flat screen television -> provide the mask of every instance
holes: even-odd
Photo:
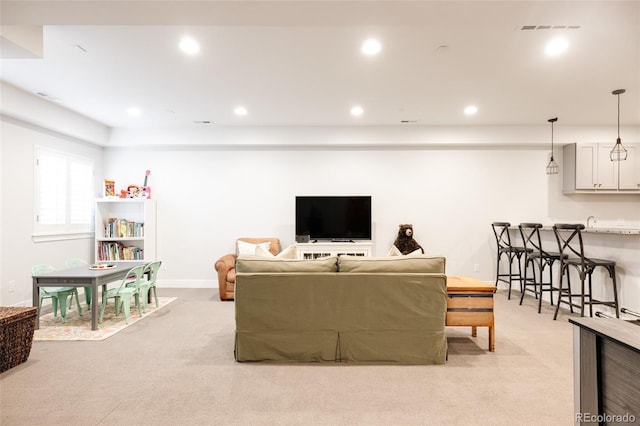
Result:
[[[359,240],[371,240],[371,196],[296,196],[295,212],[296,216],[296,235],[308,235],[311,240],[336,240],[340,241]]]

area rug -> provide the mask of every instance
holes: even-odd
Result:
[[[131,306],[131,314],[128,325],[125,322],[124,313],[120,312],[118,316],[115,315],[115,306],[112,300],[107,304],[102,322],[99,326],[99,330],[91,330],[91,311],[83,309],[83,315],[79,316],[75,305],[72,310],[67,312],[65,324],[62,324],[60,316],[54,318],[52,313],[45,314],[40,317],[40,328],[34,332],[34,341],[97,340],[103,340],[147,317],[162,309],[170,303],[177,299],[176,297],[158,297],[159,308],[155,308],[155,303],[147,304],[146,312],[140,317],[135,306]]]

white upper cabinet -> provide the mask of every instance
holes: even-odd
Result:
[[[640,190],[640,144],[631,144],[627,145],[624,145],[627,150],[628,155],[626,160],[618,163],[619,165],[619,182],[618,187],[622,190]]]
[[[625,144],[628,154],[627,160],[619,162],[611,161],[609,154],[614,145],[613,143],[600,144],[594,143],[587,144],[573,144],[565,145],[563,149],[564,178],[563,183],[563,193],[640,193],[640,144]]]

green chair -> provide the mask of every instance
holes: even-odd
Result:
[[[130,316],[130,306],[132,297],[135,298],[135,304],[138,310],[139,315],[142,316],[139,300],[139,284],[146,265],[140,265],[129,270],[123,279],[118,288],[108,289],[103,295],[99,323],[101,323],[103,319],[104,313],[108,299],[113,298],[115,305],[115,316],[119,315],[121,303],[123,306],[123,310],[125,314],[125,323],[128,323]],[[134,285],[127,286],[130,282]]]
[[[60,308],[60,312],[63,325],[66,320],[67,302],[67,298],[72,297],[68,306],[72,306],[73,298],[75,294],[78,310],[78,314],[82,317],[82,311],[79,301],[77,288],[73,287],[49,288],[51,287],[39,287],[39,298],[38,315],[40,315],[43,300],[49,298],[51,299],[53,307],[54,317],[57,317],[58,305]],[[40,264],[32,267],[32,275],[43,275],[55,271],[53,266],[46,264]]]
[[[88,266],[88,262],[81,258],[68,258],[65,263],[66,268],[72,268],[81,266],[86,265]],[[84,291],[86,303],[89,308],[91,307],[92,290],[91,287],[84,287]]]
[[[147,302],[149,297],[149,292],[152,291],[155,299],[156,308],[158,308],[158,302],[156,284],[157,275],[162,262],[160,261],[146,263],[143,275],[147,275],[149,278],[140,280],[138,287],[139,292],[142,299],[142,308],[143,312],[147,312],[146,311]],[[131,286],[135,285],[135,282],[131,282],[126,285]]]

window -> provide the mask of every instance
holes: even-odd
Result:
[[[92,232],[93,202],[95,194],[94,175],[94,165],[93,160],[43,148],[37,146],[35,162],[36,177],[35,200],[35,218],[34,235],[40,236],[65,235],[69,238],[84,237],[86,233]]]

